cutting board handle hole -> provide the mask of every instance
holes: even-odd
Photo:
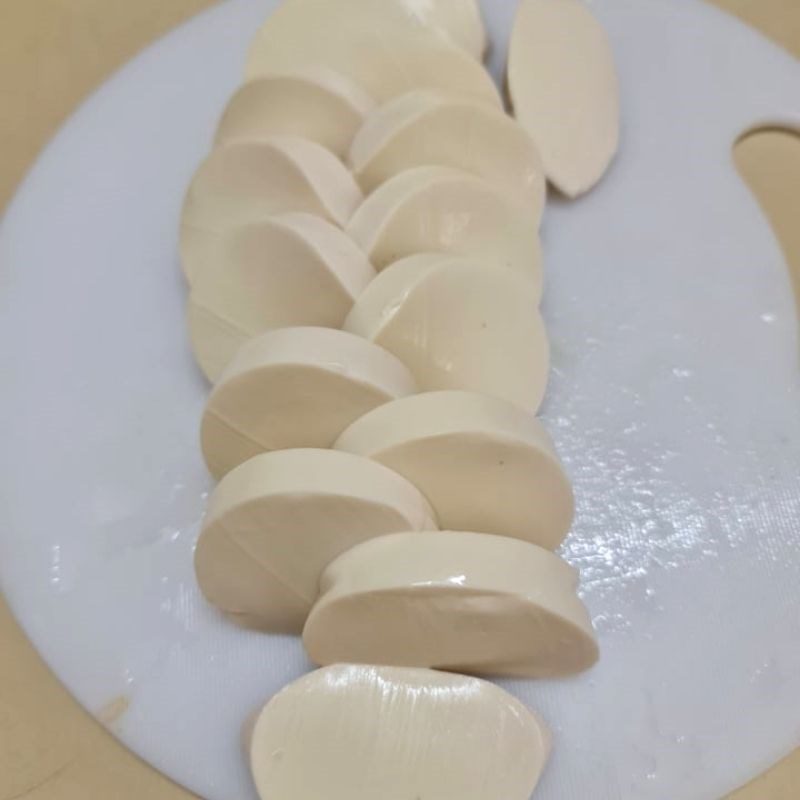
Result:
[[[800,318],[800,217],[800,131],[780,127],[766,126],[745,131],[734,144],[734,158],[738,171],[764,211],[784,252],[795,294],[796,306]]]

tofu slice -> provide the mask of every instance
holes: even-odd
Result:
[[[215,149],[197,170],[188,190],[182,213],[180,236],[181,261],[188,280],[192,281],[195,267],[209,260],[208,252],[219,248],[219,238],[238,226],[262,220],[266,216],[287,212],[306,212],[315,214],[343,227],[363,200],[363,196],[348,169],[329,151],[317,143],[297,137],[281,136],[256,141],[234,142]]]
[[[294,449],[259,454],[227,474],[212,494],[195,553],[195,569],[199,585],[206,599],[244,625],[272,632],[298,634],[317,595],[321,572],[338,555],[370,538],[397,531],[436,530],[435,516],[424,497],[405,479],[380,464],[361,457],[330,450]]]
[[[250,766],[259,795],[265,800],[530,800],[550,753],[550,734],[542,721],[510,694],[495,685],[475,678],[422,669],[338,664],[306,675],[276,694],[257,715],[249,741]]]
[[[442,29],[454,43],[462,47],[477,60],[482,61],[486,54],[488,41],[480,7],[480,0],[437,0],[431,3],[404,4],[406,9],[415,14],[429,27]]]
[[[460,170],[441,166],[422,166],[398,173],[369,195],[348,223],[346,231],[365,251],[376,268],[382,269],[397,260],[420,252],[436,252],[473,257],[526,272],[541,284],[542,256],[539,235],[528,214],[505,194],[483,179]]]
[[[298,67],[291,72],[267,74],[247,82],[233,95],[220,121],[216,134],[215,146],[220,146],[235,141],[259,139],[277,135],[296,136],[316,142],[340,157],[344,157],[357,131],[375,107],[375,102],[361,87],[346,77],[322,66]]]
[[[398,0],[286,0],[270,15],[256,35],[249,50],[245,70],[248,79],[272,72],[290,71],[298,66],[321,65],[341,73],[360,85],[379,102],[421,86],[468,94],[499,107],[503,106],[499,93],[491,77],[480,62],[485,44],[483,25],[475,0],[438,0],[410,3]]]
[[[196,268],[188,308],[190,338],[195,359],[211,382],[216,380],[244,342],[269,329],[296,326],[314,326],[340,328],[355,300],[375,276],[375,271],[359,247],[339,228],[320,217],[303,213],[291,213],[266,218],[262,221],[245,225],[222,237],[214,258]]]
[[[427,497],[435,511],[442,529],[480,532],[521,539],[553,551],[562,543],[573,521],[574,501],[571,486],[543,424],[533,415],[504,400],[472,392],[441,391],[402,398],[371,411],[350,425],[337,440],[334,448],[375,459],[407,478]]]
[[[486,262],[437,254],[420,254],[403,259],[383,270],[356,301],[344,324],[344,329],[370,339],[393,353],[409,367],[422,391],[441,389],[462,389],[478,391],[504,398],[534,412],[540,407],[545,392],[549,369],[549,346],[543,321],[538,309],[541,287],[539,282],[519,272]]]
[[[548,179],[564,194],[573,198],[591,189],[605,173],[618,147],[620,119],[619,87],[612,51],[606,32],[582,0],[521,0],[513,28],[509,50],[507,80],[515,117],[537,142]]]
[[[576,594],[578,575],[569,565],[547,550],[519,540],[479,533],[445,532],[427,534],[399,533],[368,541],[342,554],[325,569],[320,584],[320,596],[305,624],[303,639],[310,658],[320,666],[339,662],[431,667],[474,674],[536,678],[562,677],[582,672],[597,661],[598,651],[589,615]]]
[[[212,391],[203,414],[201,425],[201,448],[210,471],[217,479],[258,453],[291,448],[327,448],[345,428],[368,411],[391,400],[416,392],[415,381],[405,366],[394,356],[375,344],[349,333],[333,329],[300,327],[269,331],[249,341],[241,348]]]
[[[532,225],[539,225],[545,202],[545,179],[541,158],[535,142],[523,127],[500,110],[462,96],[419,88],[390,101],[371,114],[357,134],[350,148],[349,162],[360,185],[367,194],[398,173],[417,166],[438,165],[459,168],[483,178],[527,210]]]

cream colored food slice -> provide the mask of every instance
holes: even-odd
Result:
[[[447,391],[415,395],[395,401],[369,412],[346,429],[335,443],[335,448],[374,459],[395,470],[420,489],[432,504],[442,528],[495,534],[525,540],[552,550],[559,546],[571,526],[575,507],[572,490],[547,431],[535,416],[503,400],[471,392]]]
[[[533,411],[539,408],[545,392],[549,368],[549,347],[544,325],[537,306],[541,289],[538,281],[518,272],[488,263],[451,256],[422,254],[406,258],[383,270],[358,299],[345,322],[345,329],[374,341],[394,354],[410,368],[421,390],[464,389],[479,391],[505,398]]]
[[[464,49],[479,61],[483,59],[487,48],[487,38],[481,12],[479,0],[438,0],[432,3],[404,4],[410,13],[414,14],[429,27],[445,31],[449,38]]]
[[[321,572],[336,556],[372,537],[398,531],[417,531],[435,529],[434,515],[426,500],[408,481],[387,468],[365,458],[330,450],[296,449],[261,454],[239,466],[223,478],[212,495],[195,554],[195,568],[201,590],[211,603],[248,625],[275,632],[299,632],[317,595]]]
[[[529,219],[537,225],[544,209],[545,193],[544,171],[536,144],[523,127],[499,110],[464,97],[431,90],[415,90],[388,102],[370,115],[354,139],[350,149],[349,162],[360,185],[367,194],[398,173],[417,166],[440,165],[462,169],[485,179],[514,201],[528,209]]]
[[[348,78],[322,66],[298,67],[290,73],[278,73],[266,75],[247,82],[233,95],[220,121],[216,136],[216,146],[238,140],[258,139],[276,135],[298,136],[318,143],[340,157],[345,156],[353,138],[369,113],[374,110],[375,103],[364,90]]]
[[[296,43],[301,46],[309,41],[319,42],[322,35],[331,31],[330,24],[340,36],[354,29],[372,32],[377,39],[391,32],[401,31],[406,34],[421,34],[450,41],[468,52],[477,60],[482,60],[486,47],[486,34],[480,10],[479,0],[376,0],[340,0],[333,9],[326,0],[284,0],[283,5],[269,17],[259,31],[253,44],[254,50],[272,43],[273,38],[294,34]]]
[[[306,212],[318,215],[342,227],[364,199],[349,170],[329,151],[317,143],[297,137],[281,136],[255,141],[235,141],[215,149],[197,170],[188,191],[182,213],[180,246],[184,271],[191,282],[196,266],[209,260],[208,252],[219,248],[219,238],[235,227],[260,220],[269,215],[287,212]]]
[[[438,252],[475,257],[523,271],[541,283],[541,247],[538,232],[523,209],[486,181],[461,170],[438,166],[422,166],[399,173],[370,194],[348,223],[347,232],[366,252],[378,270],[406,256],[422,252]]]
[[[511,695],[491,683],[474,678],[422,669],[337,664],[306,675],[274,696],[257,716],[249,743],[250,766],[259,795],[265,800],[529,800],[550,753],[550,736],[543,722]]]
[[[248,54],[245,72],[248,79],[275,72],[293,71],[298,66],[320,65],[339,72],[360,85],[377,101],[382,102],[417,87],[430,87],[469,95],[500,108],[503,104],[492,78],[479,61],[478,47],[482,50],[483,36],[482,24],[473,0],[456,4],[449,0],[409,4],[403,0],[287,0],[269,17],[256,35]],[[454,35],[463,36],[466,29],[476,52],[472,56],[452,40],[444,25],[452,25]]]
[[[264,221],[243,226],[225,237],[216,258],[197,271],[190,297],[188,312],[191,343],[196,360],[208,378],[215,381],[243,343],[268,329],[295,326],[340,327],[357,297],[375,276],[375,271],[362,251],[341,229],[319,217],[301,212],[267,217]]]
[[[324,665],[341,662],[430,667],[474,674],[540,678],[562,677],[583,671],[596,662],[598,651],[589,615],[576,594],[578,574],[555,554],[527,542],[479,533],[446,532],[425,534],[399,533],[366,542],[342,554],[325,569],[320,585],[320,596],[305,625],[302,639],[313,662]]]
[[[515,116],[538,144],[548,179],[566,195],[574,197],[586,192],[602,177],[618,147],[619,133],[619,89],[611,47],[606,33],[582,0],[521,0],[511,36],[508,64],[508,85]]]
[[[235,467],[261,452],[302,447],[328,448],[348,425],[370,410],[384,403],[414,393],[415,385],[411,374],[397,358],[377,345],[344,331],[322,328],[283,328],[264,333],[243,345],[211,393],[201,422],[201,446],[208,468],[215,477],[220,478]]]

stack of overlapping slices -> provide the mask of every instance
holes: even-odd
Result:
[[[550,349],[539,307],[544,282],[539,232],[548,180],[569,197],[585,192],[602,176],[617,146],[618,104],[612,57],[604,33],[578,0],[522,0],[510,46],[508,86],[516,120],[506,113],[498,90],[481,62],[487,42],[477,0],[286,0],[258,31],[247,59],[246,79],[223,113],[212,151],[199,167],[187,193],[181,225],[181,257],[190,288],[189,327],[196,362],[214,385],[201,424],[202,451],[217,484],[196,549],[196,572],[204,596],[235,622],[267,632],[301,634],[310,658],[322,667],[269,700],[249,727],[248,750],[257,789],[269,800],[434,800],[523,800],[531,795],[547,759],[550,737],[539,718],[493,684],[457,673],[539,678],[570,675],[592,666],[598,653],[589,615],[576,594],[577,574],[554,553],[570,529],[574,508],[571,486],[537,412],[546,391]]]

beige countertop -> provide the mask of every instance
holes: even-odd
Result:
[[[11,0],[0,1],[0,211],[29,165],[55,128],[90,90],[151,40],[215,0]],[[142,800],[179,800],[190,796],[138,760],[114,740],[101,725],[82,711],[39,659],[0,600],[0,800]],[[792,265],[797,287],[800,282],[800,140],[779,131],[750,136],[736,148],[736,161],[768,214]],[[800,55],[800,0],[712,0],[719,6],[733,12]],[[800,794],[800,753],[795,754],[728,800],[797,800]]]

